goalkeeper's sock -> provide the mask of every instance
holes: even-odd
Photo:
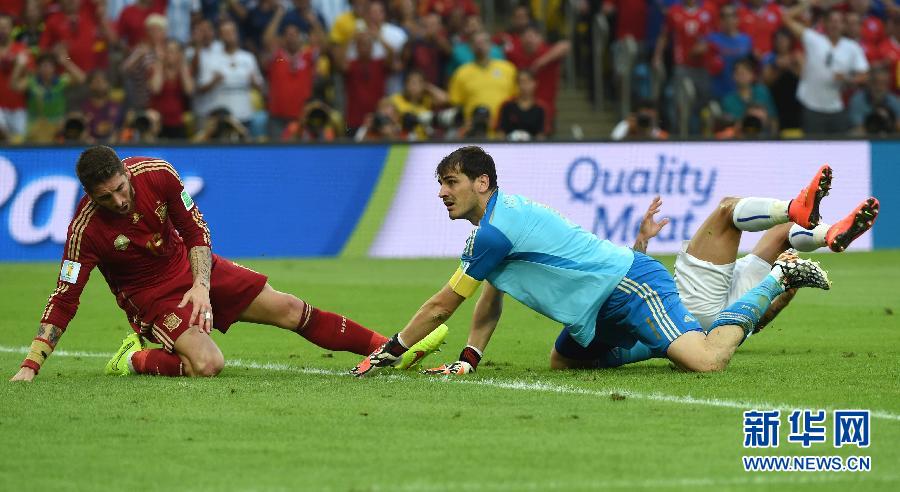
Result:
[[[740,327],[744,332],[744,339],[750,336],[752,331],[768,308],[772,300],[785,291],[781,279],[782,274],[781,269],[776,268],[755,287],[749,291],[734,303],[723,310],[719,314],[710,327],[709,333],[721,326],[732,325]]]
[[[179,356],[162,349],[145,349],[133,353],[129,359],[128,363],[133,372],[139,374],[153,375],[173,377],[184,376],[182,359]]]
[[[459,356],[459,361],[467,362],[471,367],[472,371],[476,370],[479,363],[483,356],[483,354],[480,350],[473,346],[467,345],[461,352]]]
[[[794,249],[803,252],[811,252],[826,245],[826,236],[830,226],[827,224],[821,223],[810,231],[796,224],[791,227],[788,238],[791,245]]]
[[[788,214],[789,202],[775,199],[767,198],[750,197],[740,199],[734,208],[733,215],[733,222],[735,227],[743,231],[755,232],[769,229],[776,225],[788,222]]]
[[[300,335],[319,347],[335,351],[346,351],[361,355],[367,355],[373,352],[389,339],[360,325],[352,320],[341,315],[317,309],[308,305],[295,331]]]
[[[597,368],[612,368],[621,366],[626,364],[638,362],[653,358],[650,348],[638,341],[632,348],[626,349],[619,347],[614,347],[605,353],[601,358],[597,360]]]

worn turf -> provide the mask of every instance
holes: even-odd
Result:
[[[743,345],[725,373],[702,375],[675,372],[661,359],[613,370],[555,373],[547,369],[548,353],[560,327],[511,300],[478,373],[457,382],[402,373],[360,381],[341,375],[360,359],[356,355],[323,352],[296,335],[267,327],[237,324],[227,335],[214,334],[230,365],[215,379],[116,378],[103,376],[104,355],[113,352],[129,328],[97,273],[83,295],[80,311],[37,380],[31,384],[0,383],[0,490],[538,490],[848,490],[899,490],[900,450],[900,251],[818,256],[835,283],[831,292],[803,291],[775,323]],[[294,293],[320,307],[341,312],[384,333],[396,332],[426,298],[442,286],[455,267],[455,261],[275,260],[245,262],[268,275],[275,288]],[[0,264],[0,363],[10,377],[19,365],[58,272],[53,264]],[[873,410],[871,446],[865,449],[817,444],[808,449],[783,441],[788,432],[787,412],[792,408],[828,409],[857,408]],[[871,455],[873,471],[866,473],[746,473],[741,466],[742,455]],[[753,408],[783,408],[781,446],[773,450],[743,449],[742,412]],[[428,362],[453,361],[465,342],[473,301],[453,317],[447,348]]]

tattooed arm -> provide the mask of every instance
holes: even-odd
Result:
[[[29,351],[18,372],[12,377],[10,381],[31,381],[36,375],[43,364],[53,351],[60,338],[63,333],[63,330],[51,324],[41,323]]]
[[[194,280],[192,288],[184,296],[178,307],[183,307],[189,303],[193,306],[189,324],[198,326],[202,332],[210,333],[213,325],[212,314],[212,309],[209,296],[211,269],[211,249],[207,246],[195,246],[190,249],[189,260]]]

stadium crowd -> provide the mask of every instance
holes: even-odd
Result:
[[[578,77],[590,79],[594,50],[610,50],[612,66],[621,61],[626,46],[636,46],[637,57],[628,67],[630,94],[622,94],[614,69],[607,67],[609,93],[592,96],[635,100],[635,109],[614,129],[612,138],[665,138],[673,132],[731,138],[894,133],[898,127],[898,61],[900,57],[900,8],[893,1],[637,0],[573,0],[571,39],[567,39],[562,0],[513,5],[497,3],[506,18],[493,33],[485,28],[480,7],[471,0],[159,0],[0,0],[0,139],[10,143],[92,142],[103,143],[152,142],[161,139],[203,141],[328,141],[345,138],[360,140],[495,139],[529,140],[555,135],[556,100],[564,59],[573,52]],[[592,46],[595,15],[605,16],[611,27],[610,46]],[[680,95],[685,84],[693,88],[687,106]],[[536,20],[531,8],[546,5],[546,9]]]

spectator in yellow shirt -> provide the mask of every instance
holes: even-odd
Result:
[[[474,109],[479,106],[483,106],[489,110],[491,123],[490,128],[494,127],[497,120],[500,106],[507,100],[514,96],[516,92],[516,69],[513,64],[505,60],[492,60],[490,56],[491,42],[489,33],[482,31],[473,36],[472,45],[476,58],[474,62],[466,63],[456,70],[451,78],[449,85],[449,97],[451,104],[463,107],[467,123],[471,119]]]

